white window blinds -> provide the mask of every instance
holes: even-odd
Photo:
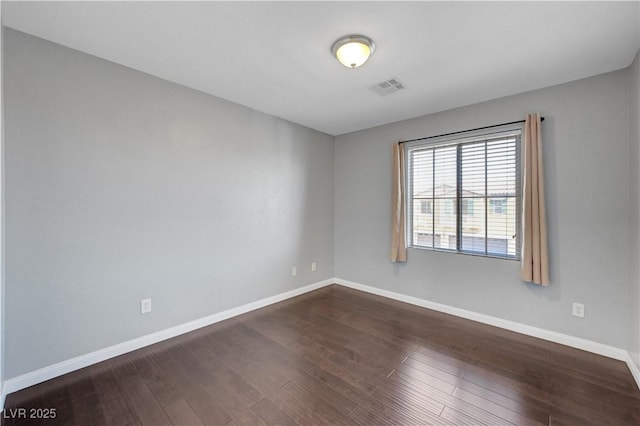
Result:
[[[408,220],[408,235],[411,246],[487,256],[518,259],[520,250],[519,230],[520,226],[520,145],[521,131],[511,129],[482,135],[464,136],[455,139],[412,143],[405,146],[407,156]]]

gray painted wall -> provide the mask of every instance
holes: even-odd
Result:
[[[6,193],[6,378],[10,378],[48,365],[333,276],[333,137],[7,28],[5,33]],[[139,299],[152,297],[153,312],[139,315]],[[318,272],[310,272],[311,261],[318,262]],[[298,265],[298,277],[290,276],[293,265]]]
[[[4,86],[4,80],[3,76],[4,68],[3,64],[4,48],[2,25],[2,6],[0,3],[0,388],[4,382],[4,352],[5,350],[4,337],[5,322],[4,317],[5,312],[4,308],[5,292],[5,264],[4,229],[5,225],[4,220],[4,208],[5,204],[4,195],[4,109]]]
[[[640,268],[639,171],[640,160],[640,66],[637,58],[631,69],[337,137],[334,145],[332,137],[7,28],[5,33],[6,195],[6,239],[5,376],[9,378],[89,352],[333,276],[620,347],[629,347],[640,365]],[[551,258],[551,285],[548,289],[519,282],[517,262],[410,249],[408,263],[394,265],[388,260],[390,236],[390,154],[391,142],[519,119],[532,110],[546,115],[543,127]],[[572,301],[586,303],[586,318],[580,320],[570,315]],[[153,299],[153,313],[139,315],[139,299]],[[292,265],[298,265],[298,277],[289,276]],[[318,272],[308,270],[311,261],[318,262]]]
[[[640,368],[640,171],[640,51],[631,66],[629,71],[631,80],[630,101],[631,106],[630,111],[630,153],[629,157],[630,179],[630,223],[631,227],[630,238],[629,263],[630,268],[629,275],[629,296],[628,300],[629,306],[629,351],[636,365]]]
[[[628,295],[629,199],[629,70],[611,73],[540,90],[382,126],[337,137],[335,146],[335,265],[337,277],[441,303],[627,349],[628,336],[627,299]],[[517,120],[534,111],[540,111],[546,118],[543,127],[544,158],[546,169],[551,284],[547,289],[519,281],[519,262],[414,249],[409,249],[407,264],[392,264],[389,260],[390,245],[391,147],[394,141],[421,137]],[[573,301],[585,303],[585,319],[572,317],[571,310]]]

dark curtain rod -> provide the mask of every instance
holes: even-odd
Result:
[[[441,137],[459,134],[479,130],[489,129],[491,128],[504,126],[514,124],[523,123],[527,120],[521,120],[505,123],[487,126],[466,130],[453,132],[444,134],[414,139],[398,142],[401,144],[411,142],[424,140]],[[541,116],[541,122],[545,120],[545,118]]]

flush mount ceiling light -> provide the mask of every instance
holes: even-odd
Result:
[[[349,68],[355,68],[360,66],[366,62],[370,55],[372,55],[375,50],[375,45],[371,39],[362,35],[348,35],[337,40],[333,45],[331,50],[333,55],[337,58],[340,63]]]

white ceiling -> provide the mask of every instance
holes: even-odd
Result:
[[[2,18],[5,25],[108,60],[334,135],[340,134],[587,77],[629,66],[640,46],[639,2],[10,2],[2,1]],[[337,38],[350,33],[360,33],[373,38],[378,49],[366,64],[354,70],[343,67],[331,56],[330,47]],[[381,98],[367,87],[396,76],[407,88]]]

